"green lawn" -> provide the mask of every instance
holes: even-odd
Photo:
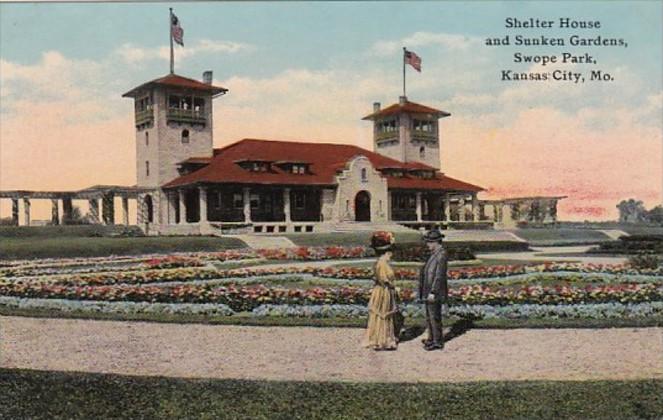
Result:
[[[530,245],[537,246],[572,245],[595,244],[611,240],[608,236],[598,230],[588,229],[562,228],[524,228],[510,231],[518,236],[528,241]]]
[[[615,381],[552,381],[484,382],[445,384],[401,384],[187,379],[147,377],[0,369],[0,417],[45,419],[70,418],[190,418],[213,419],[343,419],[532,418],[543,419],[586,418],[660,418],[663,414],[663,380]]]
[[[369,246],[372,232],[340,232],[342,233],[288,234],[284,235],[297,245],[302,246]],[[400,243],[422,243],[421,236],[416,230],[411,232],[401,232],[395,233],[396,241]]]
[[[241,240],[233,238],[205,237],[82,237],[31,237],[6,237],[0,238],[0,259],[62,258],[81,257],[95,257],[115,255],[136,255],[154,253],[216,251],[232,248],[242,248],[247,246]]]
[[[0,238],[50,237],[58,236],[59,237],[80,237],[103,236],[112,236],[128,230],[133,232],[140,233],[139,228],[135,226],[111,225],[54,225],[52,226],[0,226]]]

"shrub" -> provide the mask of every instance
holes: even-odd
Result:
[[[628,261],[630,265],[634,268],[639,269],[656,269],[659,267],[660,261],[659,257],[654,254],[640,254],[629,257]]]
[[[396,261],[419,262],[425,262],[430,254],[430,252],[426,245],[419,244],[405,243],[401,244],[397,243],[393,247],[393,259]],[[448,260],[474,260],[476,257],[471,248],[467,246],[462,246],[458,247],[454,246],[447,246]]]

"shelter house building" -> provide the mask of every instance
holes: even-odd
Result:
[[[373,151],[347,144],[244,139],[221,148],[213,147],[213,100],[228,93],[228,89],[212,84],[212,72],[206,71],[200,81],[172,73],[137,86],[123,95],[134,100],[137,181],[135,186],[97,186],[81,191],[42,192],[28,191],[0,191],[0,198],[12,198],[12,217],[18,225],[18,202],[23,199],[28,225],[30,199],[47,198],[53,201],[53,223],[60,223],[58,200],[62,200],[65,221],[74,199],[88,199],[90,211],[99,223],[99,199],[103,205],[103,223],[112,224],[114,219],[114,197],[122,196],[124,224],[128,224],[128,199],[136,199],[138,224],[147,234],[202,234],[328,232],[368,228],[418,228],[439,225],[450,229],[510,227],[523,220],[544,224],[556,222],[556,204],[561,197],[532,197],[490,201],[477,199],[482,187],[451,177],[443,172],[440,163],[440,122],[451,115],[447,112],[413,102],[401,95],[398,102],[383,108],[377,102],[363,119],[373,125]]]

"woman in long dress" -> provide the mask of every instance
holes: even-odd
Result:
[[[372,238],[371,243],[378,257],[374,267],[374,284],[368,304],[369,316],[365,342],[366,347],[376,350],[396,350],[398,341],[396,334],[394,319],[397,308],[394,286],[394,272],[389,263],[392,255],[391,248],[394,242],[393,234],[389,232],[376,232]]]

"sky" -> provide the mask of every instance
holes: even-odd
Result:
[[[394,104],[402,93],[402,46],[422,57],[422,73],[407,69],[407,98],[452,113],[440,122],[442,172],[486,188],[479,198],[545,195],[565,195],[558,208],[562,220],[608,220],[617,218],[616,204],[627,197],[642,200],[648,208],[660,204],[663,193],[663,56],[663,2],[563,2],[473,2],[283,2],[101,3],[0,3],[0,190],[74,190],[97,184],[135,185],[135,143],[132,100],[120,96],[137,85],[169,73],[168,7],[172,7],[184,30],[184,47],[175,46],[175,73],[200,80],[204,70],[214,70],[214,83],[230,90],[214,104],[214,143],[217,148],[245,138],[351,143],[372,150],[372,128],[362,117],[372,112],[372,103]],[[600,70],[613,76],[611,82],[533,81],[502,81],[502,70],[521,72],[582,72],[588,80],[591,70]],[[628,46],[515,46],[515,36],[561,38],[568,44],[571,34],[596,41],[597,37],[623,39]],[[529,55],[590,54],[597,64],[559,63],[514,63],[514,53]],[[555,28],[505,28],[505,18],[530,19],[553,20]],[[601,29],[558,29],[559,18],[600,22]],[[34,201],[33,218],[48,218],[50,203]],[[486,46],[486,38],[502,38],[510,36],[511,46]],[[8,199],[1,202],[0,218],[10,215]]]

